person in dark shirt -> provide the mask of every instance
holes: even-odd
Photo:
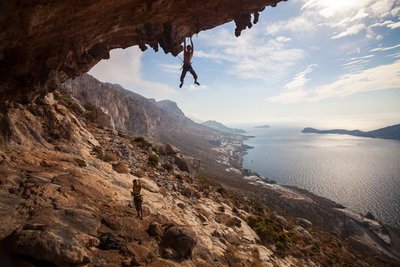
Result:
[[[143,215],[142,205],[143,201],[143,198],[141,194],[142,186],[141,181],[137,179],[134,179],[133,182],[132,190],[131,194],[133,197],[135,208],[137,212],[139,218],[142,219]]]

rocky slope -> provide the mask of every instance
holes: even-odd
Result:
[[[7,116],[9,134],[7,140],[3,138],[1,143],[0,182],[0,220],[1,258],[2,266],[73,266],[134,266],[138,265],[165,266],[206,266],[247,265],[258,266],[286,265],[311,262],[307,259],[297,259],[292,256],[283,257],[272,249],[262,245],[258,236],[246,221],[253,207],[245,202],[235,205],[225,196],[225,191],[214,186],[205,180],[193,180],[199,164],[196,160],[183,155],[171,145],[152,144],[143,139],[96,124],[86,125],[80,116],[72,112],[49,95],[41,104],[17,105],[10,107]],[[144,186],[144,220],[139,220],[130,205],[131,201],[130,190],[133,178],[139,178]],[[299,237],[303,235],[299,230],[293,230]]]
[[[236,147],[241,146],[242,137],[223,135],[219,132],[189,120],[174,102],[167,100],[157,102],[124,89],[118,85],[101,82],[86,74],[66,82],[62,86],[62,96],[64,102],[69,102],[70,94],[78,99],[83,105],[92,110],[91,115],[88,119],[112,126],[118,129],[126,131],[165,143],[172,143],[184,152],[202,160],[203,164],[200,171],[212,178],[224,176],[228,179],[239,178],[239,175],[225,170],[233,165],[237,168],[241,168],[241,153],[236,152]],[[222,142],[225,147],[220,147]],[[232,146],[233,141],[236,145]]]
[[[256,203],[251,200],[261,196],[274,199],[294,208],[301,201],[310,207],[310,212],[317,207],[317,200],[291,190],[267,191],[260,187],[251,187],[246,197],[241,196],[246,190],[244,183],[237,194],[213,181],[197,176],[200,161],[184,155],[175,147],[147,141],[146,139],[113,129],[110,124],[92,123],[86,117],[92,111],[86,110],[75,98],[63,98],[61,94],[50,94],[38,104],[8,106],[8,112],[2,116],[7,124],[0,140],[0,258],[3,266],[135,266],[139,265],[160,266],[289,266],[327,266],[348,264],[359,266],[394,265],[396,261],[385,251],[378,252],[365,246],[361,241],[344,239],[339,235],[323,231],[308,220],[287,215],[283,216],[272,202],[267,207],[260,198]],[[140,221],[131,205],[130,184],[137,177],[144,185],[144,219]]]
[[[175,56],[181,51],[183,38],[234,20],[236,24],[235,35],[238,36],[242,30],[249,28],[258,21],[259,13],[267,6],[275,6],[281,0],[238,0],[233,2],[229,0],[205,1],[177,0],[170,1],[156,0],[151,1],[123,0],[110,1],[106,0],[94,1],[82,1],[76,0],[62,1],[35,0],[31,1],[8,0],[0,2],[0,81],[0,101],[15,99],[22,101],[31,101],[48,90],[53,90],[63,81],[83,74],[102,59],[108,58],[111,49],[137,45],[143,50],[147,49],[147,45],[157,51],[159,46],[167,53],[171,53]]]
[[[72,80],[65,82],[62,87],[64,92],[77,98],[84,105],[94,108],[99,107],[104,108],[111,117],[117,129],[128,131],[138,135],[143,135],[151,138],[155,138],[163,141],[167,138],[173,136],[178,135],[182,130],[194,134],[198,133],[199,135],[212,137],[216,133],[205,127],[200,125],[185,117],[184,113],[179,108],[176,103],[168,100],[164,100],[158,102],[153,99],[148,99],[131,91],[127,90],[116,84],[104,83],[87,74],[85,74]]]

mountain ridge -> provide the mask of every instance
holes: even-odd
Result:
[[[242,134],[247,132],[241,129],[228,127],[225,125],[221,123],[214,120],[209,120],[207,121],[201,123],[201,124],[213,129],[226,133],[235,134]]]
[[[400,140],[400,124],[396,124],[394,125],[393,125],[374,130],[370,131],[353,130],[339,129],[325,130],[321,130],[309,127],[304,128],[302,131],[303,133],[307,133],[330,134],[336,134],[349,135],[363,137],[376,138],[389,139]]]

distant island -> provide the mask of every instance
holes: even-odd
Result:
[[[267,124],[259,126],[255,126],[255,128],[270,128],[271,126]]]
[[[242,134],[247,132],[241,129],[233,128],[228,127],[221,123],[213,120],[210,120],[202,123],[201,124],[213,129],[226,133],[235,134]]]
[[[331,134],[343,134],[355,136],[366,137],[374,138],[391,139],[400,140],[400,124],[395,124],[397,125],[394,125],[379,129],[371,131],[363,132],[365,131],[355,130],[336,129],[328,130],[320,130],[313,128],[308,127],[303,129],[302,132],[304,133],[308,133]]]

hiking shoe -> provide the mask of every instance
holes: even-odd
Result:
[[[195,81],[194,83],[199,86],[200,86],[199,82]]]
[[[182,88],[183,84],[184,83],[180,83],[179,87]]]

